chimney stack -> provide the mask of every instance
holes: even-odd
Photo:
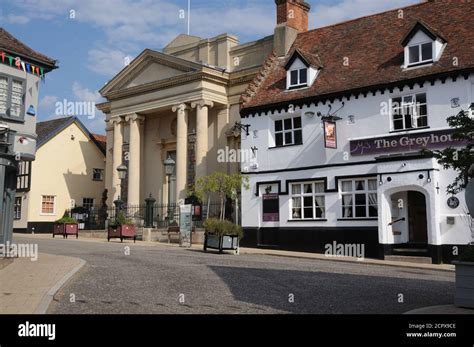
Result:
[[[274,52],[277,56],[281,57],[286,55],[294,42],[298,34],[304,32],[308,31],[308,19],[311,6],[303,0],[275,0],[277,8],[277,25],[274,34]]]
[[[286,25],[300,32],[308,31],[308,17],[311,6],[303,0],[275,0],[277,7],[277,25],[286,23]]]

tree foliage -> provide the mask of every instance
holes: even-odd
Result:
[[[474,161],[474,118],[471,116],[469,111],[463,111],[463,110],[456,115],[447,118],[448,125],[455,130],[452,136],[453,139],[462,141],[467,144],[461,148],[455,148],[449,147],[442,150],[426,150],[423,152],[430,154],[446,169],[452,169],[458,173],[458,174],[453,183],[447,186],[447,192],[454,195],[459,193],[465,189],[469,180],[469,170]]]
[[[236,199],[238,191],[242,188],[249,190],[248,177],[240,174],[228,174],[220,172],[215,172],[207,176],[202,177],[197,180],[194,188],[190,194],[197,196],[202,202],[207,196],[208,204],[209,205],[212,193],[213,194],[217,195],[220,205],[220,219],[223,220],[225,215],[225,203],[227,198]]]

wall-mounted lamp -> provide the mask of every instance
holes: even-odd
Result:
[[[305,116],[307,116],[309,118],[314,118],[315,114],[314,112],[305,112]]]
[[[236,122],[232,129],[232,130],[237,131],[245,131],[246,136],[249,136],[249,129],[251,125],[249,124],[243,124],[239,122]]]

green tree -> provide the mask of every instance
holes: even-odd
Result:
[[[447,192],[454,195],[464,190],[468,184],[470,175],[469,170],[474,162],[474,118],[471,116],[469,111],[465,111],[461,110],[457,115],[446,118],[450,128],[456,129],[451,138],[462,141],[467,145],[461,148],[455,148],[449,147],[442,150],[426,150],[423,152],[431,155],[446,169],[452,169],[458,173],[458,174],[453,183],[447,186]],[[470,106],[474,110],[474,104]]]
[[[230,198],[234,200],[237,198],[237,193],[242,187],[245,189],[249,189],[248,177],[240,174],[234,174],[230,175],[222,172],[215,172],[210,175],[202,177],[197,180],[194,188],[190,193],[190,195],[194,195],[202,201],[207,197],[207,217],[209,217],[209,212],[211,195],[213,194],[217,195],[219,202],[219,219],[224,221],[225,215],[225,203],[227,198]]]

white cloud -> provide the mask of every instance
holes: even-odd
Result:
[[[39,103],[40,107],[49,108],[49,107],[53,107],[58,100],[58,98],[59,97],[55,96],[46,95],[41,99]]]
[[[126,62],[125,58],[128,57],[130,61],[134,59],[129,56],[120,50],[108,49],[106,46],[101,48],[97,48],[91,49],[88,53],[88,65],[89,69],[101,75],[108,76],[114,76],[124,68]]]
[[[30,22],[30,18],[26,17],[28,16],[19,15],[15,15],[11,14],[7,16],[6,16],[5,20],[10,24],[19,24],[21,25],[26,24]]]
[[[87,88],[83,88],[79,82],[75,81],[72,86],[73,95],[74,95],[76,99],[79,99],[76,101],[87,102],[96,102],[94,103],[100,102],[102,98],[98,91],[91,91],[91,90]]]
[[[314,28],[339,23],[347,20],[369,15],[418,3],[421,1],[419,0],[392,0],[388,1],[360,0],[344,0],[336,5],[313,5],[310,18],[310,27]]]

